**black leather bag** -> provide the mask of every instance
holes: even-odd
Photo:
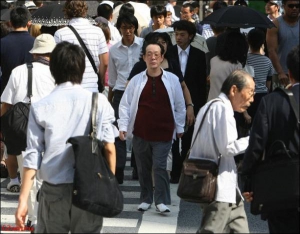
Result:
[[[98,93],[93,93],[92,122],[93,129],[90,136],[84,136],[72,137],[67,141],[72,144],[75,157],[75,169],[72,200],[73,205],[79,208],[104,217],[113,217],[119,214],[123,209],[123,195],[120,189],[117,181],[110,169],[103,153],[103,144],[96,137],[96,117],[97,109]]]
[[[299,153],[289,151],[283,141],[277,139],[270,147],[266,160],[261,160],[256,167],[254,172],[250,177],[250,183],[251,191],[253,191],[253,198],[250,209],[251,213],[255,215],[280,211],[290,209],[298,209],[299,205]],[[289,97],[290,104],[296,117],[298,123],[297,127],[299,132],[299,106],[296,102],[292,92],[289,90],[276,88],[276,91],[283,92]]]
[[[258,164],[251,178],[251,191],[253,191],[253,199],[250,208],[251,213],[255,215],[294,208],[295,209],[299,207],[299,156],[288,151],[282,141],[275,141],[270,148],[269,152],[272,156]]]
[[[33,65],[30,63],[27,64],[28,72],[28,91],[27,95],[29,99],[29,103],[19,102],[14,105],[2,116],[1,117],[1,130],[3,141],[6,145],[9,150],[9,154],[17,155],[21,154],[21,151],[24,151],[27,145],[26,141],[27,137],[27,132],[28,118],[30,109],[32,93],[32,69]]]
[[[190,149],[184,162],[178,186],[177,195],[182,199],[189,202],[200,203],[211,203],[215,199],[218,171],[221,156],[219,157],[218,164],[212,161],[203,159],[189,159]],[[205,118],[210,107],[214,102],[219,100],[215,99],[217,100],[211,102],[206,111],[199,126],[198,130],[191,145],[191,149],[192,148],[203,124]]]

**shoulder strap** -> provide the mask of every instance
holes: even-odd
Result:
[[[33,66],[31,62],[29,63],[27,63],[28,75],[28,91],[27,95],[29,99],[29,103],[31,103],[32,91],[32,70]]]
[[[300,123],[299,114],[299,105],[297,105],[295,98],[292,91],[288,89],[279,88],[279,90],[283,91],[289,98],[289,101],[292,108],[294,112],[297,119],[298,124],[298,128]]]
[[[98,109],[98,94],[97,92],[93,92],[92,96],[92,100],[91,117],[91,136],[93,140],[92,141],[92,152],[95,153],[98,147],[97,146],[97,125],[96,120]]]
[[[82,48],[85,52],[85,53],[89,60],[96,74],[98,73],[97,70],[95,63],[89,51],[84,43],[82,39],[78,33],[73,26],[69,25],[68,26],[73,32],[77,38]]]
[[[218,101],[222,101],[222,100],[218,98],[213,100],[212,100],[208,107],[207,108],[204,114],[198,129],[196,134],[194,138],[190,148],[186,156],[186,159],[190,153],[190,151],[194,144],[198,135],[203,124],[207,114],[209,110],[213,103]],[[221,157],[219,157],[218,161],[218,165],[219,167]]]

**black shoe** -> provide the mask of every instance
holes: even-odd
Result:
[[[132,180],[138,180],[138,173],[136,168],[133,168],[132,173]]]
[[[179,178],[171,178],[170,181],[171,184],[178,184],[179,182]]]
[[[115,176],[119,184],[123,184],[124,176],[124,170],[119,168],[116,168],[116,171]]]

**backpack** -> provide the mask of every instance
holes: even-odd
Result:
[[[32,93],[32,70],[33,66],[32,63],[27,63],[28,73],[28,91],[27,95],[29,98],[29,103],[19,102],[12,106],[1,118],[1,130],[3,141],[8,148],[9,148],[10,154],[17,155],[21,154],[21,151],[24,151],[26,148],[27,129],[28,119],[30,109]]]

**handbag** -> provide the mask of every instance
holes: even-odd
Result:
[[[1,131],[4,144],[10,149],[10,153],[14,155],[18,155],[26,149],[27,143],[26,141],[27,137],[27,132],[28,118],[30,109],[32,93],[32,70],[33,66],[32,63],[27,63],[28,75],[28,90],[27,95],[29,99],[29,103],[19,102],[14,105],[10,108],[8,110],[1,118]]]
[[[280,140],[276,140],[270,147],[266,159],[263,158],[256,166],[254,171],[250,177],[250,186],[253,193],[253,199],[250,206],[250,212],[254,215],[269,213],[290,209],[298,209],[299,205],[299,153],[292,152],[287,149],[284,142]],[[298,107],[291,91],[283,89],[280,89],[287,94],[290,100],[290,103],[298,121],[298,130],[299,128],[299,107]]]
[[[73,32],[77,38],[82,48],[85,52],[85,53],[89,60],[94,70],[98,77],[98,90],[101,94],[103,92],[105,88],[104,87],[103,82],[101,78],[99,73],[98,72],[94,61],[89,51],[84,43],[82,39],[78,33],[73,26],[69,25],[68,26]]]
[[[113,217],[119,214],[123,209],[123,195],[119,187],[119,185],[113,173],[112,173],[104,156],[103,145],[96,137],[97,128],[96,123],[97,106],[98,98],[98,93],[93,93],[92,100],[92,125],[91,134],[88,136],[82,136],[72,137],[68,139],[68,144],[71,142],[75,157],[75,168],[72,198],[72,204],[81,209],[103,217]]]
[[[218,170],[220,162],[220,156],[218,160],[218,164],[212,161],[203,159],[189,159],[190,150],[193,146],[203,124],[206,116],[210,107],[214,102],[219,101],[219,99],[214,99],[210,104],[204,114],[196,134],[189,150],[183,163],[183,166],[178,186],[177,195],[182,199],[189,202],[200,203],[211,203],[215,198]]]

